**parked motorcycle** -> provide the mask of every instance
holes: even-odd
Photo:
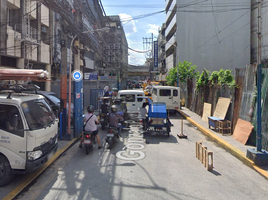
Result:
[[[93,148],[94,144],[96,143],[95,140],[95,136],[92,131],[85,131],[84,134],[84,142],[83,142],[85,147],[86,153],[87,154],[89,154],[90,149]]]
[[[118,131],[116,127],[109,127],[109,129],[107,135],[106,140],[108,147],[107,145],[107,149],[112,149],[113,146],[115,142],[117,142],[120,137],[118,133]]]

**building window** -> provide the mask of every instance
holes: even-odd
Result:
[[[12,27],[13,27],[14,30],[14,11],[13,10],[8,8],[7,11],[7,24]]]
[[[2,56],[1,59],[1,65],[4,66],[12,67],[16,67],[16,59],[11,57]]]

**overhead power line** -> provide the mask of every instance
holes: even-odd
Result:
[[[129,47],[127,48],[130,49],[132,51],[139,53],[146,53],[152,51],[151,49],[142,51],[133,49]]]

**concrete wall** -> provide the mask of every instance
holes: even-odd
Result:
[[[49,9],[45,6],[42,4],[41,7],[41,22],[42,24],[47,26],[48,28],[49,26]]]
[[[19,9],[20,7],[20,0],[8,0],[7,3],[14,9]]]
[[[250,0],[214,0],[207,2],[198,4],[178,9],[177,16],[177,31],[176,38],[179,50],[178,60],[182,62],[187,61],[191,62],[197,66],[197,70],[201,72],[204,68],[210,71],[222,69],[232,69],[245,67],[250,61]],[[190,2],[187,0],[177,0],[177,8]],[[249,9],[237,9],[237,7],[231,7],[236,3],[240,3],[241,7],[242,2],[246,5],[242,6]],[[231,6],[224,8],[218,6],[222,4]],[[229,10],[226,12],[221,12],[218,10]]]
[[[174,67],[175,67],[174,64],[174,55],[172,54],[166,58],[166,67],[168,71]]]
[[[21,38],[21,34],[17,32],[16,32],[11,28],[13,27],[7,26],[7,33],[8,37],[7,42],[7,55],[18,57],[21,57],[21,44],[19,39],[16,39],[16,37]]]
[[[49,45],[46,44],[41,41],[41,51],[42,53],[41,58],[41,62],[46,63],[50,63],[50,50]]]
[[[29,11],[30,10],[31,10],[30,15],[31,19],[36,19],[37,17],[37,12],[35,11],[37,11],[36,7],[37,5],[36,1],[31,1],[29,5],[30,7]]]

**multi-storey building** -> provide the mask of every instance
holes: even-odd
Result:
[[[163,23],[160,30],[159,29],[158,42],[158,69],[159,75],[157,75],[157,80],[160,81],[166,81],[166,74],[168,70],[167,71],[166,64],[166,55],[165,48],[166,42],[165,33],[166,25],[167,24]]]
[[[166,31],[165,29],[166,43],[165,47],[166,53],[166,66],[168,70],[175,66],[180,61],[188,61],[196,65],[199,72],[205,69],[212,71],[222,69],[232,69],[242,67],[254,60],[256,56],[256,34],[253,34],[256,28],[257,17],[256,10],[256,1],[244,0],[239,2],[228,0],[222,0],[209,2],[196,2],[190,3],[186,0],[166,0]],[[263,19],[266,15],[263,7],[262,9]],[[252,55],[249,54],[252,49]],[[253,12],[250,11],[252,7]]]
[[[222,69],[228,69],[243,68],[250,63],[250,55],[251,43],[250,39],[251,33],[251,0],[233,1],[235,0],[220,0],[208,2],[204,1],[198,1],[190,3],[188,0],[177,0],[176,17],[176,39],[179,53],[177,57],[179,62],[188,61],[197,66],[197,70],[201,71],[204,69],[211,71]]]
[[[165,36],[166,40],[165,47],[166,56],[165,61],[166,69],[169,70],[175,66],[176,66],[177,60],[178,51],[177,50],[177,42],[176,38],[177,24],[177,5],[176,0],[166,0],[166,5],[165,9],[166,13],[166,18],[165,22],[166,26],[165,31]]]
[[[120,87],[120,83],[126,87],[127,82],[127,78],[123,78],[123,70],[124,72],[126,68],[127,70],[128,60],[128,45],[123,27],[121,23],[120,19],[121,18],[117,15],[113,16],[107,16],[106,19],[106,26],[110,27],[110,31],[106,34],[105,35],[105,41],[108,42],[103,44],[105,61],[106,60],[108,62],[108,66],[105,67],[104,71],[108,71],[110,73],[108,74],[116,75],[117,77],[117,83],[118,81],[117,87]]]
[[[31,69],[44,69],[50,72],[51,67],[51,48],[53,44],[53,40],[51,36],[53,20],[50,10],[38,1],[24,0],[0,0],[0,11],[1,9],[0,18],[1,23],[0,30],[0,53],[1,67],[8,68]],[[46,81],[46,89],[50,89],[50,81]]]

